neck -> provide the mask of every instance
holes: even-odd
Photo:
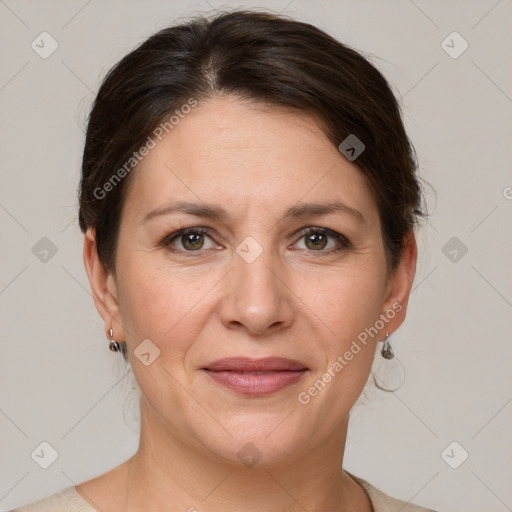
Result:
[[[252,467],[245,467],[238,461],[231,461],[219,458],[184,440],[170,434],[151,412],[145,402],[141,399],[141,430],[138,450],[126,464],[126,494],[124,510],[179,510],[209,512],[221,510],[228,512],[243,510],[247,512],[266,510],[285,510],[289,512],[319,512],[324,510],[351,512],[372,512],[371,504],[364,490],[342,470],[342,465],[348,422],[348,418],[343,422],[335,438],[326,440],[311,451],[302,453],[295,458],[280,464],[264,465],[259,463]]]

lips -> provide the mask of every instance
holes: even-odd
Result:
[[[201,369],[215,382],[241,395],[260,396],[271,394],[298,382],[309,369],[296,360],[275,357],[259,359],[241,357],[222,359],[211,363]]]
[[[204,369],[212,371],[256,372],[294,371],[308,370],[303,364],[295,360],[278,357],[273,357],[258,359],[254,359],[241,357],[239,358],[227,358],[216,361],[207,365]]]

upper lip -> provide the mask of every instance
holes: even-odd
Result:
[[[203,369],[214,371],[233,371],[252,372],[275,371],[298,371],[308,369],[303,364],[298,361],[280,357],[270,357],[257,359],[246,357],[234,357],[221,359],[208,364]]]

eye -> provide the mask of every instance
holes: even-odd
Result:
[[[218,248],[212,238],[210,229],[205,227],[193,227],[182,229],[173,233],[164,239],[162,243],[165,247],[172,246],[176,252],[201,252],[202,249],[209,249]],[[324,228],[314,228],[310,227],[303,230],[299,233],[301,238],[305,240],[306,251],[311,252],[328,253],[334,253],[346,249],[352,248],[351,242],[343,235],[335,231]],[[209,239],[211,243],[209,247],[205,244],[205,239]],[[329,239],[331,239],[331,246],[328,248]]]
[[[185,228],[169,235],[163,242],[165,246],[171,245],[175,247],[175,242],[181,244],[181,248],[177,248],[178,251],[193,252],[197,252],[204,248],[205,244],[205,237],[207,236],[211,240],[209,228],[197,227]],[[211,247],[206,247],[206,249],[210,249],[216,247],[216,246],[213,242]]]
[[[331,253],[338,252],[344,249],[348,249],[352,247],[351,242],[343,235],[335,231],[324,228],[307,228],[301,232],[301,239],[305,240],[306,249],[310,252],[320,252]],[[329,238],[331,238],[333,243],[327,250],[324,250],[328,244]]]

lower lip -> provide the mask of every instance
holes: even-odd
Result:
[[[217,371],[205,370],[206,373],[214,380],[220,384],[241,394],[254,396],[270,394],[278,391],[288,386],[298,382],[308,370],[294,371],[278,371],[261,373],[249,372],[223,371]]]

